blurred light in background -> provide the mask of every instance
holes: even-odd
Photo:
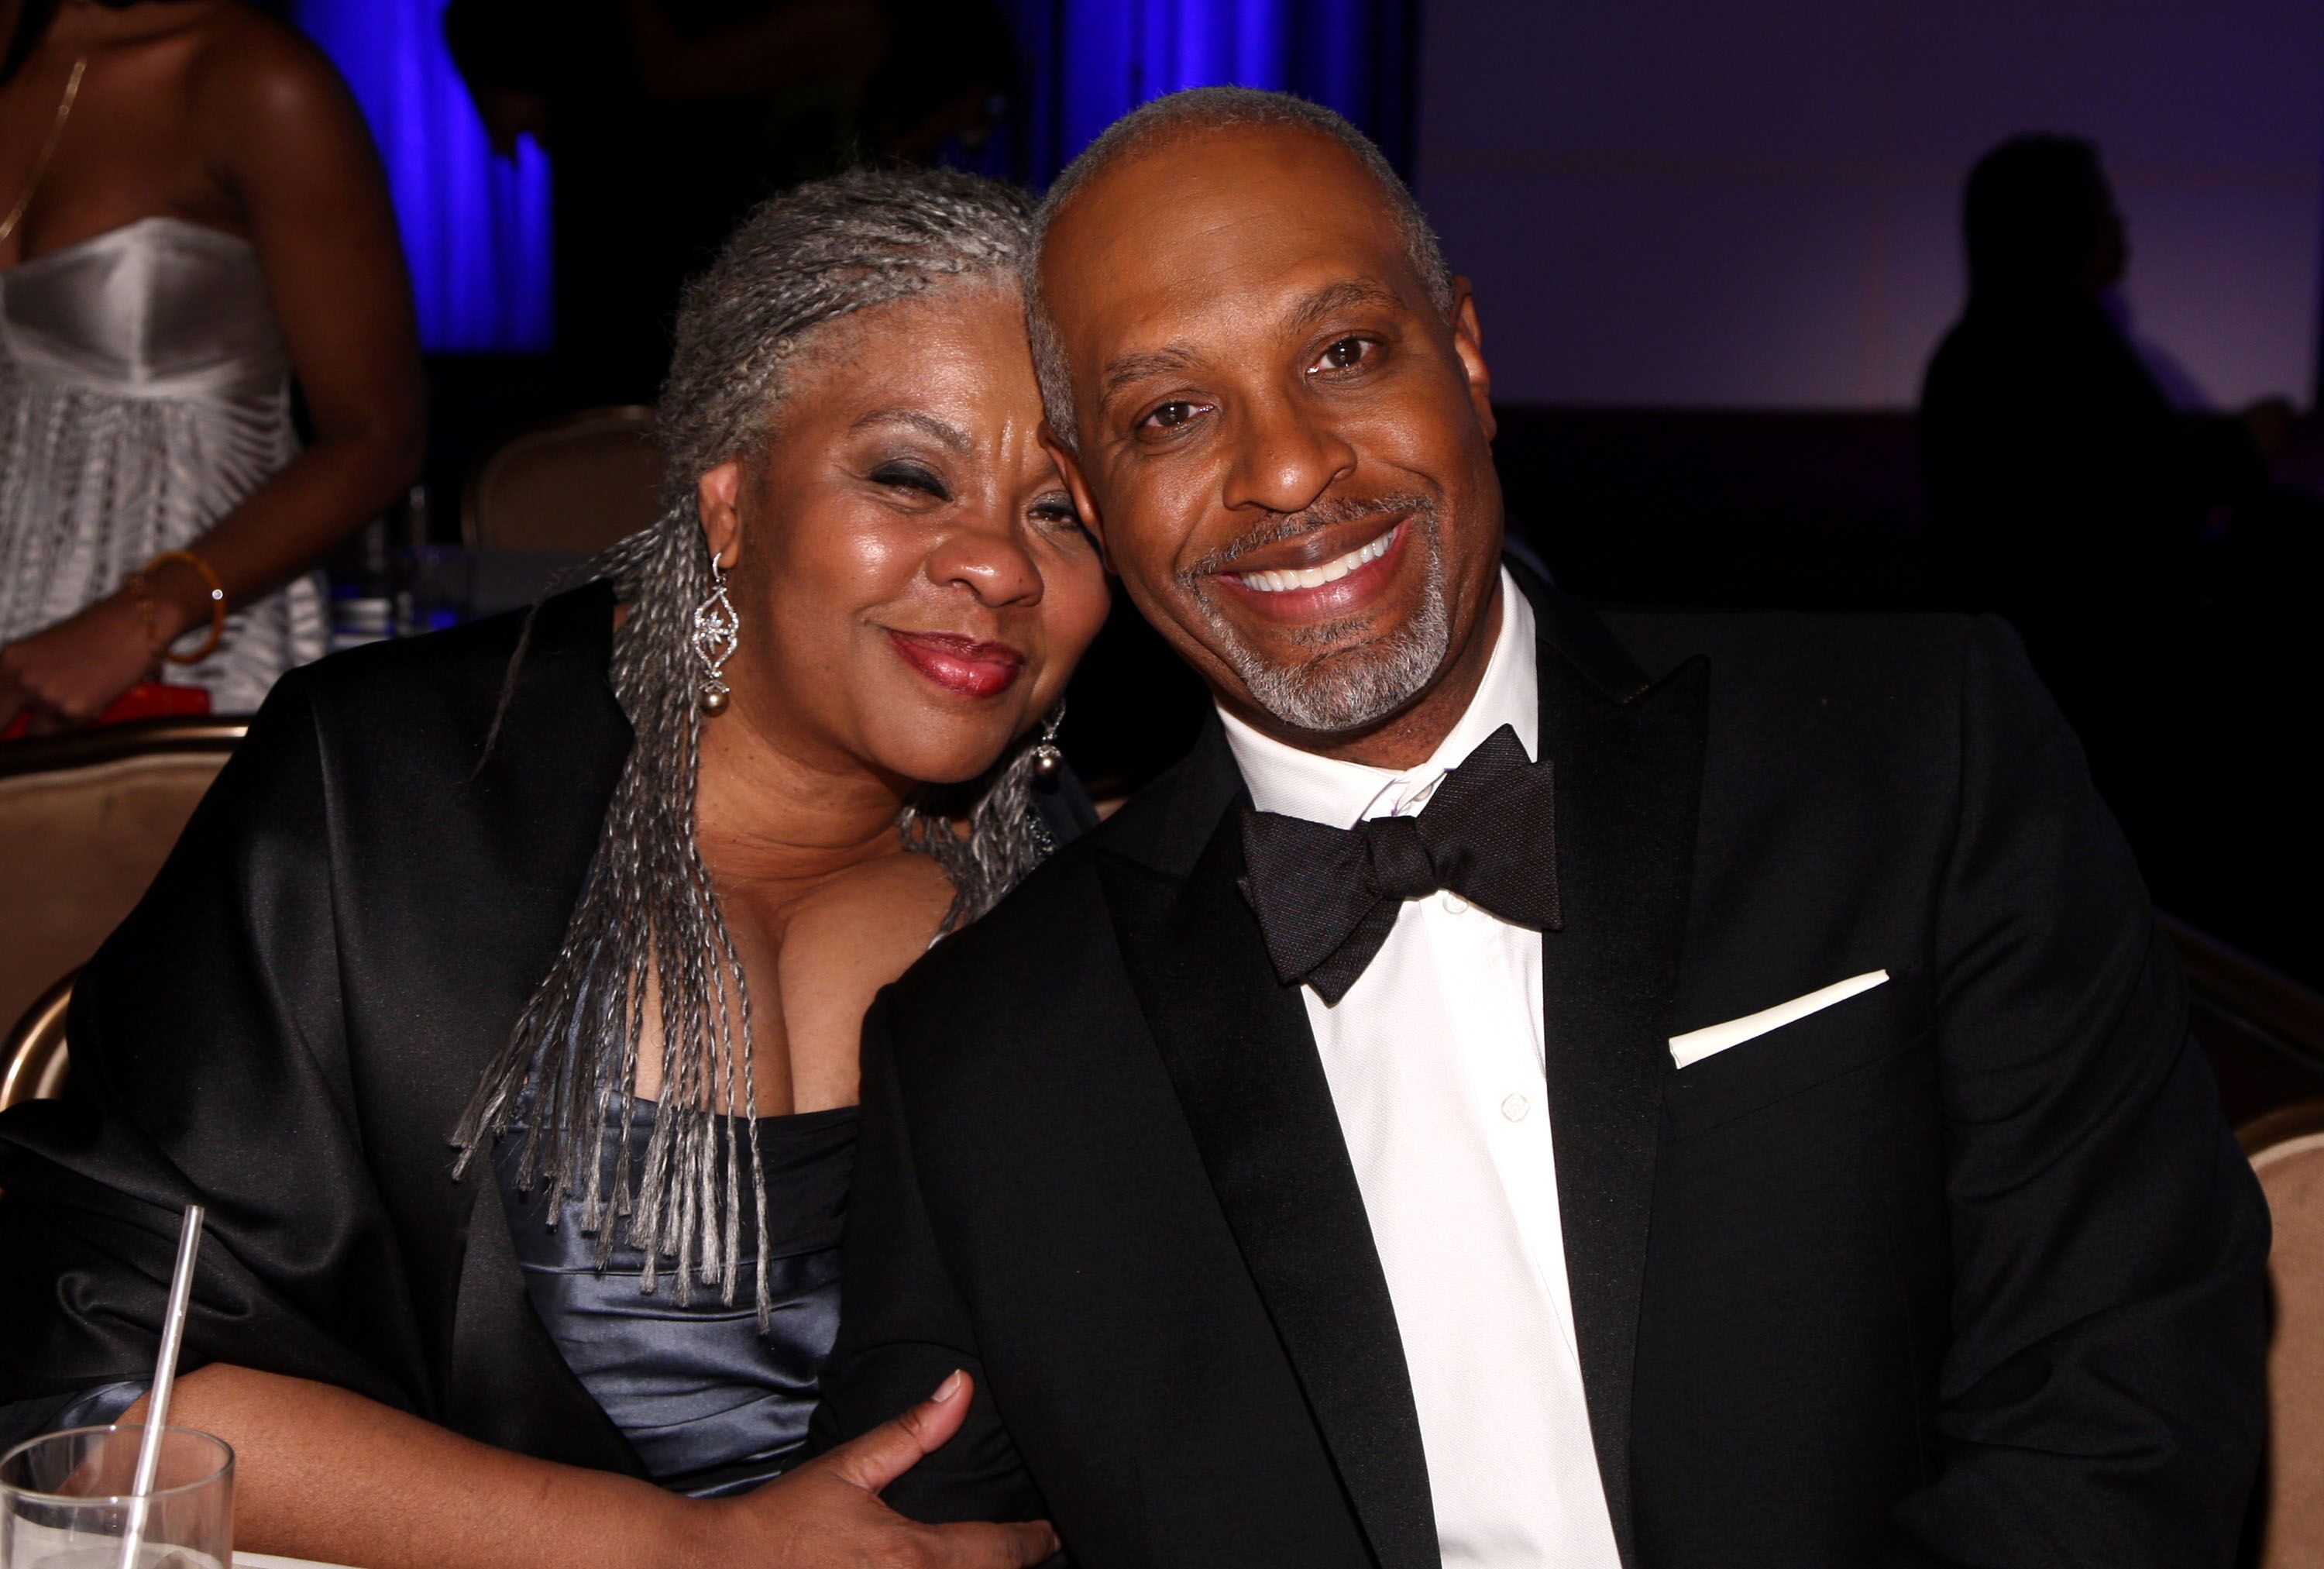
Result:
[[[546,349],[551,335],[550,208],[548,162],[539,147],[527,139],[514,163],[492,154],[481,123],[446,46],[440,23],[445,0],[297,0],[294,21],[332,57],[368,120],[384,162],[411,272],[423,348],[430,352],[511,352]]]
[[[1029,67],[1023,143],[1024,174],[1038,189],[1120,114],[1155,97],[1190,87],[1225,83],[1290,91],[1333,107],[1374,138],[1399,170],[1409,171],[1416,5],[1410,0],[1019,0],[1011,9]]]
[[[973,162],[1039,188],[1114,118],[1146,100],[1183,88],[1223,83],[1286,89],[1334,107],[1371,135],[1400,170],[1410,171],[1414,0],[1004,0],[1027,64],[1026,89],[1008,143]],[[442,37],[443,0],[296,0],[295,20],[338,65],[370,124],[385,163],[412,274],[423,345],[430,352],[518,352],[548,348],[552,323],[549,186],[546,155],[527,139],[515,163],[495,157]]]

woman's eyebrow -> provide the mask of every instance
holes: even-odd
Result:
[[[870,411],[855,420],[850,427],[851,433],[884,424],[906,426],[918,431],[964,457],[973,449],[973,442],[968,435],[955,427],[920,411],[906,408],[887,408]]]

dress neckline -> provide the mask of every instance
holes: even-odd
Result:
[[[762,1132],[788,1132],[808,1133],[854,1121],[861,1108],[853,1104],[820,1108],[809,1111],[757,1115],[752,1119]],[[632,1101],[632,1124],[648,1127],[659,1113],[660,1102],[635,1096]],[[722,1113],[722,1120],[738,1121],[742,1120]]]
[[[0,270],[0,280],[121,239],[150,226],[168,226],[244,252],[254,253],[254,245],[246,238],[220,228],[172,215],[158,214],[133,219]]]

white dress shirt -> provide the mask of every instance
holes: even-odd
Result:
[[[1336,1007],[1306,987],[1302,993],[1392,1298],[1421,1428],[1441,1549],[1445,1565],[1558,1565],[1565,1569],[1618,1569],[1618,1553],[1592,1444],[1566,1277],[1545,1084],[1540,936],[1442,893],[1405,904],[1385,945]],[[1347,828],[1366,818],[1419,813],[1444,774],[1505,723],[1537,759],[1538,723],[1534,618],[1527,602],[1504,570],[1499,634],[1479,688],[1465,714],[1427,762],[1400,773],[1325,759],[1281,743],[1222,713],[1229,743],[1258,808]]]

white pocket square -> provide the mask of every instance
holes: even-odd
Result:
[[[1672,1037],[1668,1042],[1675,1066],[1681,1069],[1741,1043],[1795,1021],[1887,982],[1890,974],[1884,969],[1851,977],[1756,1013]]]

